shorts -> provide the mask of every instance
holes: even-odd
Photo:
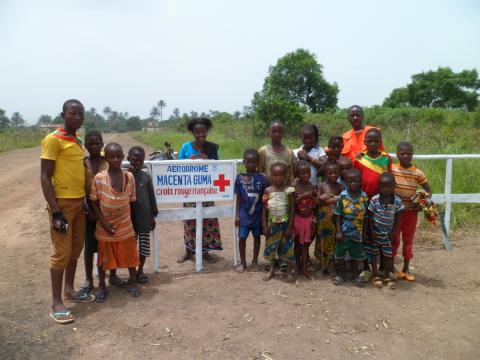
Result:
[[[51,237],[53,248],[53,254],[51,255],[50,264],[51,269],[56,270],[65,270],[71,260],[77,260],[81,253],[83,248],[86,224],[86,217],[84,211],[84,198],[77,199],[57,199],[57,204],[67,220],[68,224],[67,232],[63,233],[56,231],[51,227],[52,215],[49,209]]]
[[[142,233],[136,233],[137,241],[138,243],[139,255],[145,257],[149,257],[150,255],[150,232],[144,232],[146,233],[140,232]]]
[[[95,236],[96,225],[96,221],[91,221],[87,220],[86,224],[85,235],[84,252],[84,256],[91,256],[95,253],[98,253],[98,242]]]
[[[254,224],[256,225],[248,226],[239,226],[238,233],[238,237],[242,239],[244,238],[246,239],[251,231],[253,237],[259,237],[262,233],[262,228],[260,224]]]
[[[386,257],[391,258],[393,255],[392,245],[388,237],[376,237],[376,242],[372,244],[367,242],[364,245],[365,252],[370,260],[374,259],[381,254]]]
[[[337,241],[334,255],[335,259],[342,259],[346,256],[347,251],[352,260],[362,261],[366,259],[366,256],[364,251],[364,247],[362,242],[356,241],[350,238],[345,238],[339,242]]]

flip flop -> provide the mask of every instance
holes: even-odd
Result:
[[[66,311],[54,312],[50,312],[50,317],[56,322],[60,324],[66,324],[71,323],[75,321],[75,316],[71,315],[70,309]]]
[[[389,289],[394,290],[396,289],[395,282],[389,278],[385,278],[384,280],[385,284]]]
[[[72,299],[64,299],[67,301],[75,303],[90,303],[94,301],[95,301],[95,295],[84,292],[78,292],[76,297]]]
[[[335,286],[339,286],[343,284],[345,281],[345,280],[342,276],[338,275],[336,276],[332,279],[332,281]]]
[[[90,293],[93,288],[93,287],[92,283],[86,281],[81,285],[80,290],[81,292],[86,293]]]
[[[99,303],[103,303],[107,298],[108,293],[109,293],[107,289],[103,290],[100,290],[96,295],[95,301]]]
[[[379,289],[383,288],[383,284],[380,277],[375,277],[371,279],[373,286],[374,286]]]
[[[139,297],[141,294],[140,290],[137,288],[127,288],[128,293],[132,296],[135,297]]]
[[[413,282],[417,279],[416,278],[413,274],[409,273],[406,273],[405,276],[405,280],[409,282]]]
[[[124,288],[127,286],[127,282],[118,277],[114,277],[116,278],[110,279],[110,277],[108,281],[110,285],[119,288]]]
[[[148,283],[149,281],[149,280],[148,276],[144,273],[143,272],[141,273],[137,276],[137,282],[140,283]]]

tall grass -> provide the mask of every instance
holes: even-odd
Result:
[[[45,132],[35,129],[26,128],[24,129],[12,129],[4,130],[0,131],[0,152],[2,152],[16,149],[36,146],[40,145],[41,140],[46,134]]]
[[[407,108],[403,109],[389,109],[377,107],[365,110],[365,123],[381,127],[385,146],[388,152],[395,152],[397,144],[401,141],[408,141],[414,144],[416,154],[435,154],[480,153],[480,116],[478,112],[470,113],[452,110]],[[268,136],[254,137],[253,122],[249,120],[217,121],[213,118],[214,127],[209,134],[208,139],[220,145],[220,159],[241,159],[244,149],[252,147],[256,148],[269,142]],[[454,160],[452,193],[480,193],[480,160],[470,159],[466,160]],[[320,130],[320,144],[325,147],[331,135],[340,134],[349,129],[350,125],[346,119],[346,109],[332,113],[307,115],[305,122],[316,124]],[[157,133],[133,133],[134,138],[162,150],[164,141],[171,142],[175,150],[179,150],[184,142],[192,140],[192,135],[186,130],[180,131],[176,125]],[[444,193],[445,160],[419,160],[414,163],[427,174],[434,193]],[[455,204],[453,208],[452,228],[461,225],[480,224],[480,217],[472,215],[480,212],[480,204]],[[298,135],[290,133],[287,128],[287,135],[284,142],[291,148],[297,148],[301,145]]]

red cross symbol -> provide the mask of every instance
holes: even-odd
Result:
[[[224,174],[220,174],[218,180],[214,180],[213,184],[214,186],[218,186],[221,189],[218,191],[222,192],[225,192],[225,187],[230,186],[230,180],[226,180]]]

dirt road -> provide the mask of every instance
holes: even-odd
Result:
[[[414,268],[419,280],[415,284],[398,283],[397,290],[367,288],[359,289],[350,284],[335,288],[328,279],[300,280],[295,284],[288,284],[278,278],[266,283],[261,280],[262,273],[237,274],[232,270],[232,220],[222,220],[220,224],[226,251],[217,255],[219,261],[213,265],[207,265],[204,273],[195,275],[193,261],[178,265],[175,260],[182,252],[182,224],[177,222],[157,226],[161,247],[159,258],[161,272],[151,275],[151,283],[143,287],[143,295],[136,300],[123,291],[114,288],[104,304],[75,304],[70,307],[78,319],[74,324],[60,326],[49,319],[50,291],[48,260],[51,249],[45,204],[39,184],[39,147],[0,154],[0,267],[2,274],[0,278],[0,359],[295,359],[477,359],[480,348],[480,280],[477,263],[480,252],[479,229],[469,229],[470,233],[458,232],[454,237],[454,252],[442,250],[439,231],[421,231],[415,250]],[[127,148],[135,143],[126,135],[110,135],[107,140],[120,142]],[[83,262],[80,258],[76,280],[78,285],[84,280]],[[146,269],[151,273],[152,260]]]

